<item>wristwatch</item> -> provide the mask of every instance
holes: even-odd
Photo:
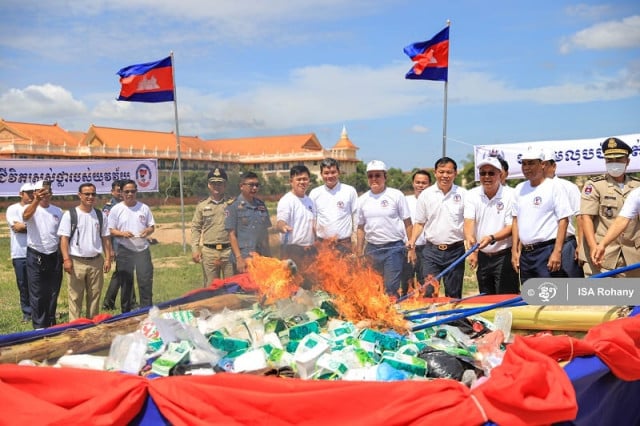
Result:
[[[493,234],[489,236],[491,237],[490,244],[495,244],[497,240],[496,240],[494,235]]]

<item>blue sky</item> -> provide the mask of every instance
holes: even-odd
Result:
[[[451,20],[448,97],[447,155],[463,163],[476,145],[547,140],[590,138],[640,132],[640,5],[637,1],[579,2],[546,0],[525,2],[504,1],[314,0],[280,0],[258,1],[232,0],[117,0],[67,1],[3,0],[0,9],[3,19],[0,35],[0,117],[12,121],[56,123],[69,130],[86,131],[91,124],[124,128],[173,131],[173,103],[145,104],[114,101],[120,88],[116,72],[124,66],[161,59],[174,51],[180,133],[210,139],[314,132],[327,149],[337,142],[344,124],[362,160],[382,159],[393,168],[431,167],[442,154],[444,82],[405,80],[404,75],[413,63],[403,54],[403,46],[431,38]]]

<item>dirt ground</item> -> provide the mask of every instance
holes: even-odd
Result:
[[[183,239],[183,232],[180,223],[163,223],[156,225],[155,230],[151,237],[157,239],[159,243],[164,244],[177,243],[182,245]],[[272,250],[276,247],[279,247],[279,235],[276,233],[270,233],[270,243]],[[187,245],[190,246],[191,237],[190,222],[186,227],[184,234],[185,240]]]

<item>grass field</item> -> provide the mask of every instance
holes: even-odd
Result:
[[[202,286],[202,273],[201,266],[192,262],[189,247],[184,254],[182,244],[152,244],[151,250],[154,267],[153,301],[157,303],[173,299],[181,296],[191,290]],[[9,255],[10,251],[7,227],[5,225],[0,233],[0,253],[5,253],[0,258],[0,334],[13,333],[32,329],[31,324],[21,322],[22,316],[19,305],[19,298],[12,263]],[[152,208],[155,220],[159,223],[174,224],[180,228],[181,214],[179,206],[164,206]],[[68,322],[68,312],[67,289],[68,277],[65,273],[58,302],[58,323]],[[464,293],[477,293],[477,287],[474,274],[466,268],[464,286]],[[190,221],[193,214],[193,206],[189,208],[185,207],[186,228],[190,227]],[[105,278],[105,284],[103,288],[103,296],[111,276],[110,272]],[[273,214],[275,211],[275,204],[268,207]],[[108,313],[117,314],[119,309]],[[273,253],[279,253],[278,249],[274,248]],[[188,228],[187,235],[191,235]]]

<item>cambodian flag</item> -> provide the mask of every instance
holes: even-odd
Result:
[[[404,48],[404,53],[410,57],[415,64],[406,75],[405,79],[417,79],[443,81],[448,81],[449,31],[449,25],[429,40],[421,42],[414,43]]]
[[[120,76],[121,90],[118,100],[134,102],[165,102],[174,100],[173,73],[171,56],[158,61],[140,64],[131,65],[121,69],[116,73]]]

